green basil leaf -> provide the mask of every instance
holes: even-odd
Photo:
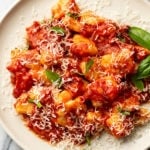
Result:
[[[141,62],[138,69],[139,72],[142,72],[145,67],[146,69],[148,65],[149,67],[150,61],[150,56],[147,57],[143,60]]]
[[[138,74],[142,73],[144,69],[145,70],[148,66],[149,68],[150,62],[150,56],[147,57],[143,60],[141,62],[138,68]]]
[[[119,107],[117,108],[118,112],[119,112],[124,115],[126,116],[130,115],[130,112],[122,109],[123,108]]]
[[[66,15],[75,19],[78,19],[79,18],[79,14],[78,13],[74,13],[68,12]]]
[[[87,73],[90,69],[94,63],[94,62],[91,58],[86,64],[86,72],[84,73]]]
[[[45,73],[49,81],[53,83],[56,82],[59,84],[61,83],[61,78],[57,73],[50,70],[45,70]]]
[[[29,99],[28,102],[30,103],[34,103],[34,99]]]
[[[145,30],[142,29],[138,27],[131,27],[130,26],[129,31],[128,33],[131,39],[141,46],[146,47],[144,48],[150,49],[150,33]]]
[[[37,104],[35,105],[39,108],[43,107],[42,106],[41,102],[33,99],[29,99],[28,102],[30,103],[32,103]]]
[[[150,75],[150,66],[147,67],[147,68],[143,70],[144,71],[139,74],[138,75],[138,79],[144,79],[149,77]]]
[[[121,113],[126,116],[130,115],[130,112],[128,111],[122,111]]]
[[[150,77],[150,56],[146,57],[144,60],[143,59],[139,65],[137,72],[132,78],[132,82],[139,90],[143,90],[144,88],[144,84],[142,80],[140,79],[145,79],[149,77]]]
[[[142,80],[137,79],[136,75],[132,77],[132,82],[138,89],[142,91],[144,88],[144,84]]]
[[[149,66],[148,62],[147,64],[139,65],[138,68],[137,73],[140,74],[148,67],[149,67]]]
[[[149,64],[150,62],[150,56],[147,57],[143,60],[141,61],[140,66],[141,67],[146,64]]]
[[[139,79],[144,79],[149,77],[150,75],[150,56],[147,57],[142,61],[141,62],[139,65],[137,72],[135,75],[136,76],[136,80]]]
[[[53,31],[58,34],[63,35],[65,35],[65,31],[62,27],[56,26],[55,26],[51,28],[51,31]]]
[[[54,83],[55,81],[56,85],[57,86],[60,88],[62,79],[59,75],[58,73],[57,75],[57,73],[47,69],[46,71],[45,69],[45,73],[46,75],[48,80],[52,83]]]
[[[41,108],[42,106],[41,102],[39,100],[36,104],[38,108]]]

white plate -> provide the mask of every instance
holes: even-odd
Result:
[[[13,108],[14,99],[11,93],[12,89],[9,77],[10,73],[6,70],[6,66],[9,61],[10,50],[16,47],[22,47],[25,37],[25,27],[29,26],[34,20],[38,20],[50,16],[50,8],[58,1],[54,0],[23,0],[12,8],[3,20],[0,26],[0,80],[0,122],[7,132],[20,146],[26,150],[53,150],[54,148],[44,141],[39,138],[26,127],[23,122],[15,112]],[[89,0],[78,0],[82,9],[89,9],[94,11],[98,14],[112,19],[121,23],[125,23],[142,27],[150,31],[150,19],[149,21],[150,8],[149,4],[142,0],[97,0],[93,1]],[[126,149],[131,150],[135,149],[138,150],[142,150],[150,146],[150,141],[149,143],[150,135],[150,123],[149,125],[144,126],[136,131],[129,137],[123,140],[116,140],[112,137],[106,134],[103,134],[100,139],[96,140],[88,149],[95,150],[103,149],[120,150],[124,150]],[[63,146],[59,149],[63,150]]]

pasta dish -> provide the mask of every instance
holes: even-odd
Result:
[[[21,115],[28,127],[40,137],[48,141],[53,145],[63,140],[69,140],[73,143],[79,145],[86,143],[90,144],[91,139],[100,135],[102,131],[107,132],[117,138],[122,138],[130,135],[136,126],[142,125],[150,120],[150,112],[141,106],[149,102],[150,96],[150,84],[149,80],[150,72],[150,55],[149,46],[146,41],[150,39],[150,34],[146,31],[137,27],[131,27],[127,25],[121,25],[111,20],[96,15],[90,11],[82,12],[77,4],[74,0],[59,0],[57,4],[52,9],[52,17],[38,21],[34,21],[32,25],[26,28],[27,40],[28,45],[27,49],[22,49],[16,48],[11,51],[11,60],[7,67],[11,74],[11,81],[13,85],[13,95],[16,99],[14,106],[17,113]]]

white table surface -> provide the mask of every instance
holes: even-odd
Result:
[[[2,128],[0,125],[0,150],[23,150],[10,138]],[[0,18],[5,14],[9,7],[15,0],[0,0]]]

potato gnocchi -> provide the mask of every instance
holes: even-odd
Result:
[[[16,110],[25,120],[28,127],[42,138],[54,144],[66,139],[78,145],[88,143],[90,139],[100,135],[103,130],[118,138],[122,138],[131,134],[134,128],[145,123],[150,120],[150,112],[140,106],[149,101],[150,96],[148,91],[149,79],[143,79],[144,90],[140,90],[133,84],[132,79],[138,69],[139,64],[150,55],[150,51],[134,42],[128,33],[130,27],[126,25],[119,25],[111,20],[97,16],[92,11],[82,12],[74,0],[59,0],[57,4],[52,9],[52,18],[45,19],[41,21],[35,21],[31,26],[26,28],[27,37],[27,41],[29,45],[27,50],[14,49],[11,53],[11,60],[7,68],[11,74],[11,80],[14,87],[13,92],[16,101],[14,106]]]

